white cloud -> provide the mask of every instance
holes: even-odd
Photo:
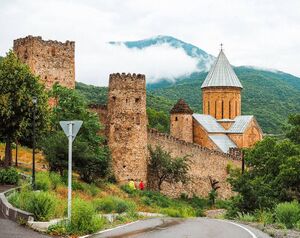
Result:
[[[186,73],[193,68],[194,63],[181,52],[165,48],[161,49],[150,48],[139,53],[135,51],[131,52],[123,47],[113,49],[104,44],[109,41],[120,41],[144,39],[156,35],[170,35],[193,44],[214,55],[218,54],[219,44],[223,41],[226,54],[233,65],[254,65],[266,68],[273,68],[291,73],[300,76],[299,58],[300,48],[300,0],[254,0],[250,1],[244,0],[217,0],[213,1],[177,0],[109,0],[91,0],[87,1],[77,0],[0,0],[0,55],[4,55],[12,45],[14,39],[28,35],[39,35],[46,39],[61,40],[76,40],[76,76],[79,81],[101,85],[106,84],[109,71],[134,71],[145,72],[149,80],[154,80],[161,75],[172,78],[177,75]]]
[[[181,49],[175,49],[166,44],[159,45],[148,47],[142,50],[133,48],[129,49],[124,45],[119,45],[101,44],[98,49],[87,54],[78,53],[78,57],[77,64],[79,68],[78,77],[79,81],[84,78],[86,82],[96,85],[107,85],[109,73],[122,72],[128,73],[128,72],[145,74],[147,82],[155,82],[159,79],[164,78],[171,80],[177,77],[189,74],[192,72],[197,71],[197,60],[190,57]]]

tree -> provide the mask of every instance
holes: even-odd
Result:
[[[104,139],[98,135],[99,129],[101,128],[96,114],[88,110],[87,106],[83,97],[73,90],[65,88],[56,84],[53,88],[50,94],[55,102],[51,115],[51,133],[44,139],[42,147],[46,158],[52,171],[59,171],[62,175],[67,168],[68,143],[67,138],[64,134],[59,124],[59,121],[66,120],[82,120],[83,124],[73,144],[73,154],[74,170],[77,171],[82,179],[87,182],[91,182],[98,177],[104,177],[109,174],[110,162],[110,154],[107,145],[103,144]]]
[[[32,74],[28,66],[22,63],[12,51],[9,51],[5,57],[0,62],[0,125],[1,123],[0,132],[0,138],[5,141],[5,155],[4,166],[10,166],[12,162],[11,144],[23,136],[29,137],[32,133],[32,116],[34,108],[32,100],[34,96],[38,98],[36,117],[36,122],[37,132],[42,132],[47,127],[48,109],[48,100],[43,85],[39,83],[39,78]]]
[[[300,150],[299,145],[295,144],[287,139],[281,140],[271,137],[267,137],[256,144],[253,148],[245,150],[245,162],[248,168],[243,174],[237,172],[235,175],[231,175],[229,181],[233,187],[233,190],[240,193],[240,199],[237,199],[238,203],[234,204],[239,208],[241,212],[248,212],[263,208],[272,208],[279,202],[290,201],[294,199],[300,199],[300,178],[299,174],[300,158]]]
[[[289,126],[287,128],[286,137],[290,139],[292,141],[297,144],[300,144],[300,114],[296,114],[294,115],[290,115],[288,120]]]
[[[157,188],[160,192],[161,186],[163,182],[173,183],[180,182],[185,183],[189,180],[188,173],[189,168],[187,156],[183,157],[173,158],[172,157],[169,152],[165,151],[158,145],[154,150],[150,145],[149,149],[150,155],[149,167],[149,171],[151,175],[157,182]]]

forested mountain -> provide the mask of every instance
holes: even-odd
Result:
[[[235,71],[243,86],[242,97],[242,113],[245,115],[255,115],[262,128],[265,133],[281,133],[288,115],[293,113],[300,112],[300,78],[282,72],[274,71],[274,72],[248,67],[236,67]],[[173,83],[165,81],[155,84],[147,85],[147,107],[158,111],[162,111],[167,114],[176,101],[182,97],[191,107],[196,112],[202,113],[202,104],[201,85],[205,78],[207,73],[194,73],[188,77],[180,79]],[[107,88],[103,87],[88,86],[82,83],[77,83],[76,88],[80,93],[84,94],[89,102],[94,103],[106,103]]]

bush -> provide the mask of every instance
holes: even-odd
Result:
[[[105,224],[105,219],[98,217],[93,206],[90,202],[87,202],[79,198],[75,198],[72,203],[72,212],[71,217],[72,215],[71,224],[66,221],[61,222],[48,228],[48,232],[52,235],[80,235],[84,234],[93,233],[101,229]]]
[[[53,172],[50,172],[49,176],[51,183],[52,189],[56,189],[58,186],[62,184],[62,180],[61,176],[57,173]]]
[[[237,220],[245,222],[254,222],[256,221],[256,217],[254,215],[247,213],[243,213],[245,214],[238,212],[237,216]]]
[[[19,180],[19,176],[17,170],[11,167],[10,168],[2,169],[0,169],[0,184],[8,184],[13,185],[17,184]]]
[[[49,173],[47,172],[38,172],[36,175],[35,187],[37,190],[48,191],[52,188],[51,183],[50,176],[49,178]]]
[[[39,221],[47,221],[51,218],[52,218],[55,213],[55,209],[58,202],[57,198],[52,194],[48,192],[34,192],[32,197],[28,202],[28,211],[34,214],[35,218]]]
[[[274,223],[274,214],[272,212],[263,210],[257,210],[255,213],[256,220],[259,222],[264,224],[265,225],[271,224]]]
[[[136,209],[136,205],[134,202],[120,199],[120,198],[112,196],[111,196],[95,200],[94,202],[94,206],[97,211],[101,211],[105,213],[109,213],[113,212],[120,213],[132,211],[135,211]]]
[[[293,228],[297,223],[300,219],[300,208],[298,202],[294,201],[292,202],[287,202],[278,204],[275,209],[275,214],[277,222],[282,223],[288,228]]]
[[[49,192],[35,192],[25,187],[23,188],[22,188],[20,192],[15,192],[11,194],[8,198],[9,202],[13,205],[18,208],[34,214],[35,218],[39,221],[46,221],[52,218],[56,215],[56,207],[58,203],[58,201],[54,194],[53,194]]]
[[[180,208],[173,207],[160,209],[162,213],[167,215],[171,217],[180,217],[184,218],[191,217],[195,217],[196,215],[195,210],[192,208],[188,206],[183,206],[185,207],[178,207]]]

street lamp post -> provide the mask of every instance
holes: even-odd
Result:
[[[32,150],[33,148],[32,155],[32,186],[34,190],[35,188],[35,132],[36,128],[34,127],[36,127],[35,122],[36,111],[37,103],[37,97],[33,97],[32,100],[34,108],[33,109],[33,138],[32,136],[33,141],[33,145]]]

